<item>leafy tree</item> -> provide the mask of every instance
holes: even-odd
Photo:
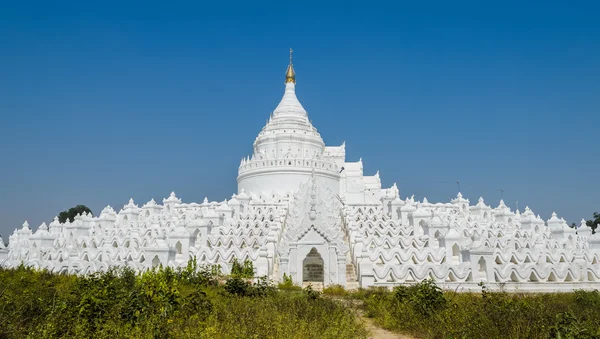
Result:
[[[93,215],[91,209],[84,205],[78,205],[74,207],[73,207],[66,211],[63,211],[59,213],[58,218],[60,223],[64,223],[68,220],[73,223],[75,217],[80,214],[89,213]]]
[[[591,227],[594,233],[595,233],[598,226],[599,224],[600,226],[600,213],[596,212],[594,213],[593,214],[593,219],[586,222],[587,226]]]

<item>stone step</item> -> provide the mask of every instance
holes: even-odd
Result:
[[[323,289],[323,283],[321,282],[303,282],[302,284],[302,288],[306,288],[308,285],[312,285],[312,289],[316,291],[322,291]]]
[[[358,281],[347,281],[346,284],[346,290],[358,290],[360,286],[360,285]]]
[[[351,264],[347,264],[346,267],[346,275],[355,275],[355,270],[354,265]]]

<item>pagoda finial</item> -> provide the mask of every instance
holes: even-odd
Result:
[[[292,58],[293,49],[291,47],[290,49],[290,59],[288,67],[286,73],[286,84],[289,83],[296,83],[295,74],[293,67]]]

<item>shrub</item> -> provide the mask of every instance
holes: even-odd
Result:
[[[237,259],[238,258],[234,258],[232,263],[231,272],[231,276],[236,277],[249,279],[254,277],[254,269],[252,261],[248,260],[245,260],[243,264],[240,263]]]
[[[576,305],[582,308],[591,308],[600,309],[600,292],[597,290],[590,291],[580,290],[575,290],[573,294]]]
[[[320,298],[320,293],[317,291],[313,290],[312,285],[310,284],[303,289],[303,293],[306,297],[307,299],[311,300],[315,300],[319,298]]]
[[[348,293],[343,286],[339,285],[329,285],[323,289],[323,294],[335,296],[344,296],[348,295]]]
[[[231,294],[236,296],[257,297],[264,297],[274,293],[274,288],[271,283],[266,277],[262,277],[257,279],[256,283],[252,283],[249,281],[235,276],[231,276],[226,282],[224,287],[227,292]]]
[[[393,291],[393,296],[396,301],[400,303],[408,303],[417,312],[424,316],[428,316],[437,311],[442,309],[447,306],[447,301],[440,287],[439,287],[431,280],[425,280],[409,287],[402,285],[395,287]]]
[[[592,338],[600,338],[600,315],[597,304],[600,297],[598,292],[576,291],[572,293],[538,294],[525,294],[497,292],[489,292],[484,285],[481,293],[466,293],[444,292],[429,280],[415,285],[395,287],[391,292],[384,289],[373,289],[359,290],[351,296],[364,300],[367,315],[374,318],[379,325],[390,330],[410,333],[418,337],[429,338]]]
[[[551,338],[566,339],[572,339],[599,338],[590,332],[580,320],[580,319],[571,312],[564,312],[556,315],[556,323],[550,329],[550,334]]]
[[[251,294],[249,292],[251,285],[247,280],[237,277],[231,276],[226,282],[224,287],[227,292],[233,295],[238,296],[247,296]]]
[[[283,281],[278,284],[277,287],[278,289],[283,290],[301,291],[302,287],[295,285],[291,277],[284,273],[283,277]]]
[[[115,269],[86,276],[62,275],[24,267],[0,270],[0,338],[144,338],[315,338],[366,338],[367,332],[351,311],[333,301],[319,298],[309,298],[299,295],[277,292],[265,276],[253,283],[238,277],[230,277],[225,285],[217,285],[218,272],[208,266],[199,268],[193,259],[187,267],[180,269],[158,268],[138,274],[129,269]]]

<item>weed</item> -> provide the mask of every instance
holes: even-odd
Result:
[[[0,338],[147,338],[366,338],[367,334],[363,324],[359,323],[351,311],[334,301],[320,298],[318,292],[306,290],[302,295],[278,292],[266,277],[251,279],[247,277],[250,265],[241,265],[243,272],[231,276],[221,286],[222,274],[218,266],[198,266],[193,258],[186,267],[177,269],[159,267],[139,274],[127,268],[110,270],[85,276],[53,274],[47,271],[21,267],[14,269],[0,269]]]
[[[329,285],[323,289],[323,294],[335,296],[347,296],[348,292],[343,286],[339,285]]]

